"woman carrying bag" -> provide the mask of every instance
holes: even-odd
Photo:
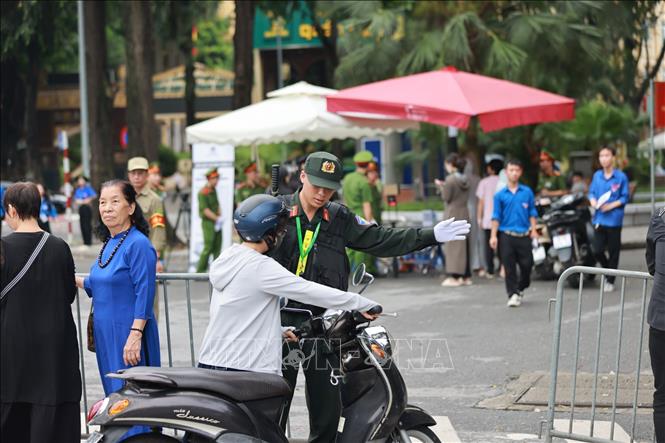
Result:
[[[2,279],[2,295],[0,305],[1,405],[0,440],[4,442],[28,442],[33,443],[51,441],[78,443],[80,439],[80,424],[79,403],[81,395],[81,378],[79,370],[79,357],[75,323],[72,316],[71,305],[75,298],[74,263],[70,249],[64,241],[41,230],[38,223],[41,200],[36,184],[21,181],[9,187],[5,192],[3,204],[6,215],[5,220],[14,232],[2,238],[0,264]]]

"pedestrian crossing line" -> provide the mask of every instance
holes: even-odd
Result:
[[[434,416],[434,418],[437,423],[435,426],[431,427],[432,431],[437,435],[443,443],[462,443],[454,428],[450,420],[447,416]]]

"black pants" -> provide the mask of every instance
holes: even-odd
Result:
[[[310,430],[309,443],[326,443],[335,442],[337,435],[337,430],[342,409],[339,385],[334,387],[330,382],[330,376],[332,368],[337,368],[339,360],[331,353],[321,340],[305,340],[301,347],[298,343],[288,342],[283,346],[284,363],[282,369],[283,375],[292,388],[292,394],[295,389],[298,373],[298,369],[301,361],[306,380],[306,400],[309,413]],[[281,424],[284,430],[291,403],[290,398]]]
[[[52,406],[18,402],[16,403],[1,403],[0,441],[5,442],[14,442],[37,443],[49,442],[60,443],[80,443],[81,435],[79,402],[70,402]]]
[[[649,348],[651,360],[651,364],[654,377],[654,384],[655,390],[653,398],[653,416],[656,439],[657,443],[665,442],[665,331],[659,330],[651,327],[649,331]]]
[[[499,257],[499,269],[501,266],[500,247],[496,252],[490,247],[491,229],[484,230],[485,256],[487,264],[487,268],[486,270],[488,274],[495,274],[494,264],[494,260],[495,254]]]
[[[529,236],[523,237],[513,237],[501,232],[499,234],[499,249],[501,258],[505,271],[505,284],[508,297],[525,289],[530,285],[530,276],[533,263],[531,240]],[[518,274],[518,265],[519,267],[519,277]]]
[[[613,227],[599,226],[595,228],[594,245],[594,250],[596,259],[604,269],[618,269],[619,257],[621,246],[621,227]],[[615,276],[607,276],[607,281],[613,284],[615,280]],[[609,255],[609,259],[605,253],[606,248]]]
[[[90,206],[86,204],[80,206],[79,210],[80,222],[80,226],[84,244],[87,245],[92,245],[92,210]]]

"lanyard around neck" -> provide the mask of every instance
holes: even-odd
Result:
[[[313,246],[315,242],[319,232],[321,222],[318,223],[312,238],[307,246],[306,250],[303,250],[303,239],[301,227],[300,217],[297,215],[296,220],[297,233],[298,241],[300,258],[302,259],[307,257]]]

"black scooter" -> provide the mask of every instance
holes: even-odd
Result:
[[[565,195],[553,202],[548,198],[540,198],[536,205],[539,215],[539,248],[534,249],[534,269],[537,277],[546,279],[558,277],[567,268],[578,265],[594,267],[596,262],[593,249],[593,241],[594,231],[591,221],[591,214],[586,196],[582,193]],[[579,284],[579,273],[568,279],[569,286],[576,288]]]
[[[134,367],[108,376],[125,380],[125,387],[93,405],[88,415],[88,425],[99,425],[101,430],[91,434],[87,443],[115,443],[134,425],[154,426],[154,433],[135,436],[125,441],[133,443],[202,442],[233,443],[289,443],[279,425],[291,388],[281,376],[249,372],[227,372],[194,368],[170,368]],[[430,427],[437,422],[423,409],[407,404],[407,389],[399,371],[392,359],[391,338],[383,326],[370,326],[369,321],[357,312],[340,311],[334,314],[311,318],[295,333],[302,338],[324,338],[339,357],[339,369],[331,369],[331,384],[341,383],[343,409],[339,427],[338,443],[380,442],[411,443],[412,439],[424,443],[441,443]],[[361,265],[353,275],[353,285],[364,284],[362,291],[375,279]],[[177,438],[162,434],[160,430],[168,429],[187,432],[186,437]],[[382,312],[379,305],[374,313]]]

